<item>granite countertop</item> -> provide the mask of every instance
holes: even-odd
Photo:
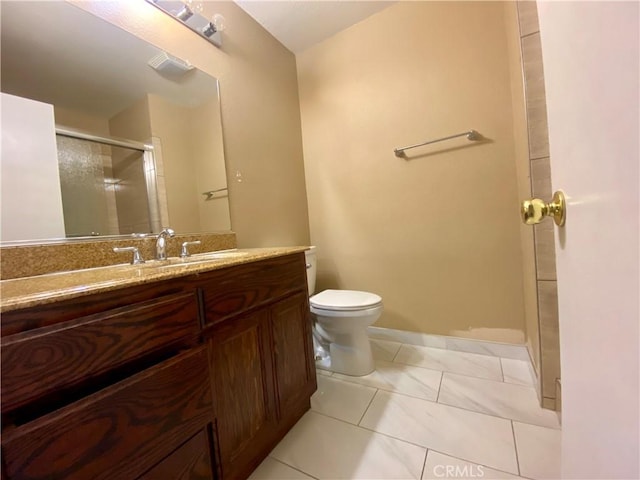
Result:
[[[259,248],[214,252],[194,255],[188,259],[172,258],[167,262],[151,261],[141,265],[120,264],[112,266],[62,272],[0,281],[0,312],[4,312],[41,305],[91,294],[175,278],[222,268],[305,251],[309,247],[281,247],[279,248]],[[220,258],[206,259],[213,254],[221,254]]]

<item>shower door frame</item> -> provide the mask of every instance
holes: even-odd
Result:
[[[149,216],[149,221],[152,233],[158,233],[163,229],[162,225],[156,173],[157,169],[153,145],[122,138],[99,136],[61,126],[56,125],[55,134],[71,138],[91,141],[106,145],[126,148],[142,152],[143,156],[143,168],[147,192],[147,205]]]

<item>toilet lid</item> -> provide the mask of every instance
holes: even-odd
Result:
[[[361,291],[343,290],[326,290],[310,298],[310,304],[314,307],[329,310],[357,310],[374,307],[382,303],[381,297],[375,294]]]

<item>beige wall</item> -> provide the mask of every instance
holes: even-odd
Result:
[[[120,234],[139,233],[147,233],[152,231],[149,215],[146,184],[144,176],[142,156],[139,152],[127,149],[112,147],[113,177],[122,181],[115,189],[115,194],[117,206],[117,215]],[[109,120],[110,135],[140,142],[149,142],[151,137],[151,128],[149,112],[149,100],[144,97],[117,114]]]
[[[218,78],[220,82],[225,154],[230,195],[231,221],[240,247],[309,244],[309,231],[297,86],[295,57],[256,22],[232,2],[204,2],[205,14],[222,13],[228,26],[223,35],[223,48],[218,49],[146,2],[84,2],[77,0],[68,1],[114,23],[176,56],[187,59],[200,69]],[[242,175],[242,182],[236,182],[236,171]]]
[[[143,143],[148,142],[151,136],[151,127],[149,115],[149,102],[146,96],[129,106],[129,107],[115,115],[109,121],[109,129],[110,135],[127,139]]]
[[[108,119],[86,114],[86,113],[75,110],[65,108],[58,106],[54,106],[54,112],[56,125],[61,126],[68,127],[95,134],[101,136],[109,136],[110,134]]]
[[[201,231],[198,202],[197,181],[197,173],[193,156],[193,143],[191,139],[191,109],[173,104],[155,95],[148,95],[149,111],[152,135],[160,139],[161,143],[167,202],[170,226],[177,232],[188,233]]]
[[[332,287],[369,290],[382,295],[386,310],[376,325],[414,331],[520,343],[524,341],[525,321],[523,291],[523,269],[509,61],[504,7],[500,2],[400,2],[297,56],[305,163],[312,242],[318,245],[318,288]],[[395,158],[392,148],[464,131],[473,127],[489,140],[475,145],[460,139],[408,152],[409,160]]]
[[[212,132],[222,132],[222,127],[217,98],[212,98],[211,100],[193,108],[190,116],[191,126],[190,131],[195,165],[200,229],[207,232],[230,230],[229,197],[228,191],[217,192],[209,199],[203,195],[203,192],[212,191],[227,187],[222,136]]]

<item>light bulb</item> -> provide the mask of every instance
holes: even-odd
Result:
[[[199,14],[202,14],[203,10],[203,2],[198,0],[185,0],[185,5],[192,11]]]
[[[207,37],[211,37],[213,35],[217,32],[221,32],[226,28],[225,19],[221,14],[215,14],[212,18],[210,22],[202,28],[202,34]]]
[[[226,21],[223,15],[219,14],[214,14],[212,18],[211,22],[214,26],[216,30],[220,32],[225,30],[226,28]]]
[[[184,5],[181,10],[176,13],[175,12],[176,19],[177,18],[183,22],[185,22],[194,15],[193,14],[193,13],[189,7],[190,6]]]

